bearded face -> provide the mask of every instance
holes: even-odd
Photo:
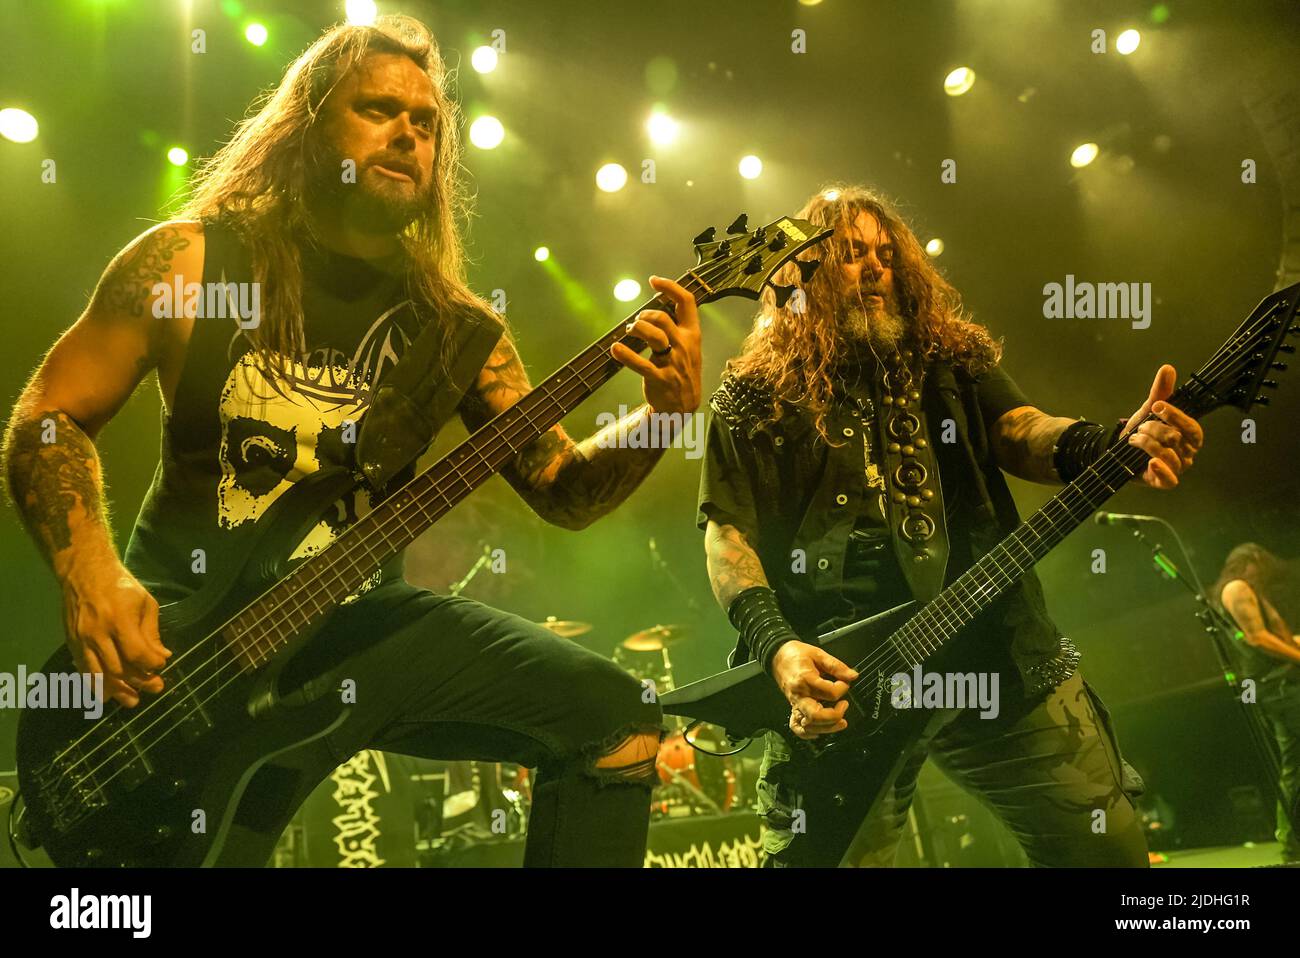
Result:
[[[308,140],[310,203],[365,233],[398,233],[428,208],[433,187],[437,109],[432,81],[409,57],[393,54],[375,54],[363,60],[340,80],[322,108],[320,119]]]
[[[907,331],[907,325],[901,313],[893,268],[895,249],[889,234],[870,212],[861,211],[842,237],[848,251],[841,267],[840,292],[847,305],[838,318],[841,333],[848,343],[871,345],[877,352],[888,352],[899,343]]]

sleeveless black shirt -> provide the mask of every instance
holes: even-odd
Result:
[[[287,364],[285,378],[277,379],[257,361],[250,330],[241,329],[239,318],[196,317],[171,410],[163,409],[160,461],[134,527],[123,561],[161,603],[181,598],[197,590],[216,569],[238,557],[242,533],[299,479],[329,465],[355,465],[356,437],[372,391],[417,335],[428,312],[412,308],[398,260],[365,261],[305,245],[301,250],[306,351]],[[206,222],[203,283],[252,283],[252,273],[246,253],[231,229]],[[293,552],[297,559],[315,554],[376,503],[363,487],[339,500]],[[361,591],[401,574],[400,555],[369,580]],[[413,474],[410,465],[394,480],[393,487]]]

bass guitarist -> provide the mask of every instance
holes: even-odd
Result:
[[[62,585],[67,643],[82,671],[104,675],[110,696],[127,709],[162,691],[168,652],[159,636],[158,605],[192,594],[237,552],[240,534],[301,478],[331,465],[354,466],[355,433],[378,386],[430,323],[438,323],[446,357],[483,354],[462,386],[450,373],[435,381],[434,404],[458,411],[471,431],[514,403],[531,389],[524,367],[495,313],[466,287],[458,221],[462,210],[456,107],[445,90],[443,64],[430,31],[410,17],[384,17],[373,26],[332,27],[289,67],[280,84],[197,176],[180,218],[144,232],[109,264],[84,313],[53,347],[17,401],[6,434],[6,473],[13,502]],[[641,865],[662,715],[638,683],[614,664],[513,614],[413,587],[402,579],[399,555],[344,604],[291,664],[281,684],[351,680],[357,702],[342,726],[311,746],[317,774],[260,801],[259,816],[282,826],[323,775],[359,750],[373,748],[430,758],[500,761],[538,768],[526,865]],[[621,448],[596,436],[575,444],[558,425],[519,452],[503,474],[543,519],[579,530],[618,506],[648,476],[662,450]],[[95,437],[154,368],[163,398],[162,458],[122,560],[112,544]],[[643,311],[634,331],[653,350],[649,359],[618,343],[611,355],[643,376],[646,404],[630,416],[694,411],[701,393],[699,320],[692,294],[669,280],[651,279],[673,311]],[[341,501],[311,529],[296,555],[316,553],[374,504],[365,488]],[[222,303],[237,304],[226,319],[210,315]]]

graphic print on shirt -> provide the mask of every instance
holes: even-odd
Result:
[[[258,362],[255,352],[249,350],[232,366],[218,401],[221,435],[218,457],[222,473],[217,485],[217,515],[220,528],[231,529],[256,520],[298,480],[326,466],[349,464],[363,414],[369,406],[371,390],[386,370],[397,362],[411,340],[395,317],[408,303],[403,302],[377,317],[351,357],[329,347],[317,349],[285,365],[286,377],[275,377]],[[375,504],[370,491],[362,487],[336,502],[292,553],[292,560],[316,555]],[[381,580],[377,570],[357,593],[367,591]]]

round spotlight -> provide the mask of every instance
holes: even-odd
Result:
[[[498,55],[496,49],[490,46],[484,45],[475,49],[471,56],[471,64],[474,70],[481,74],[492,72],[498,66]]]
[[[950,96],[959,96],[969,91],[975,82],[976,74],[971,68],[963,66],[952,70],[946,77],[944,81],[944,90]]]
[[[647,122],[647,129],[652,142],[662,146],[670,144],[676,139],[679,129],[679,124],[669,114],[657,111],[652,114]]]
[[[255,22],[249,24],[244,31],[245,38],[254,45],[259,47],[265,44],[268,38],[268,30],[263,24]]]
[[[824,192],[822,195],[825,200],[829,202],[834,202],[840,197],[840,191],[835,189],[831,189]]]
[[[496,117],[484,115],[478,118],[470,125],[469,137],[472,144],[481,149],[488,150],[493,149],[500,145],[504,137],[504,127]]]
[[[543,262],[549,259],[550,255],[549,247],[544,246],[540,246],[534,250],[534,259],[539,262]]]
[[[941,238],[936,237],[929,240],[925,246],[925,251],[932,257],[937,257],[943,253],[945,246]]]
[[[607,192],[616,192],[625,186],[628,176],[626,169],[618,163],[608,163],[599,168],[596,174],[596,183],[600,190]]]
[[[1071,165],[1076,168],[1083,168],[1090,164],[1095,160],[1099,153],[1099,146],[1095,143],[1090,142],[1079,145],[1075,148],[1071,155],[1070,160]]]
[[[622,302],[628,302],[637,298],[642,290],[639,282],[633,279],[623,279],[616,284],[614,288],[614,295],[616,299]]]
[[[38,134],[38,125],[34,116],[24,110],[16,108],[0,109],[0,135],[13,142],[20,143],[27,143],[35,139]]]
[[[1140,34],[1138,30],[1134,29],[1126,29],[1116,39],[1115,45],[1117,52],[1123,55],[1129,55],[1137,49],[1140,43]]]
[[[373,25],[377,15],[377,7],[374,0],[346,0],[345,5],[346,21],[352,25],[366,26]]]
[[[762,160],[755,155],[747,155],[741,159],[738,167],[740,175],[747,179],[755,179],[760,176],[763,168]]]
[[[189,154],[183,147],[175,146],[169,149],[166,155],[169,162],[174,165],[179,167],[187,164],[189,160]]]

